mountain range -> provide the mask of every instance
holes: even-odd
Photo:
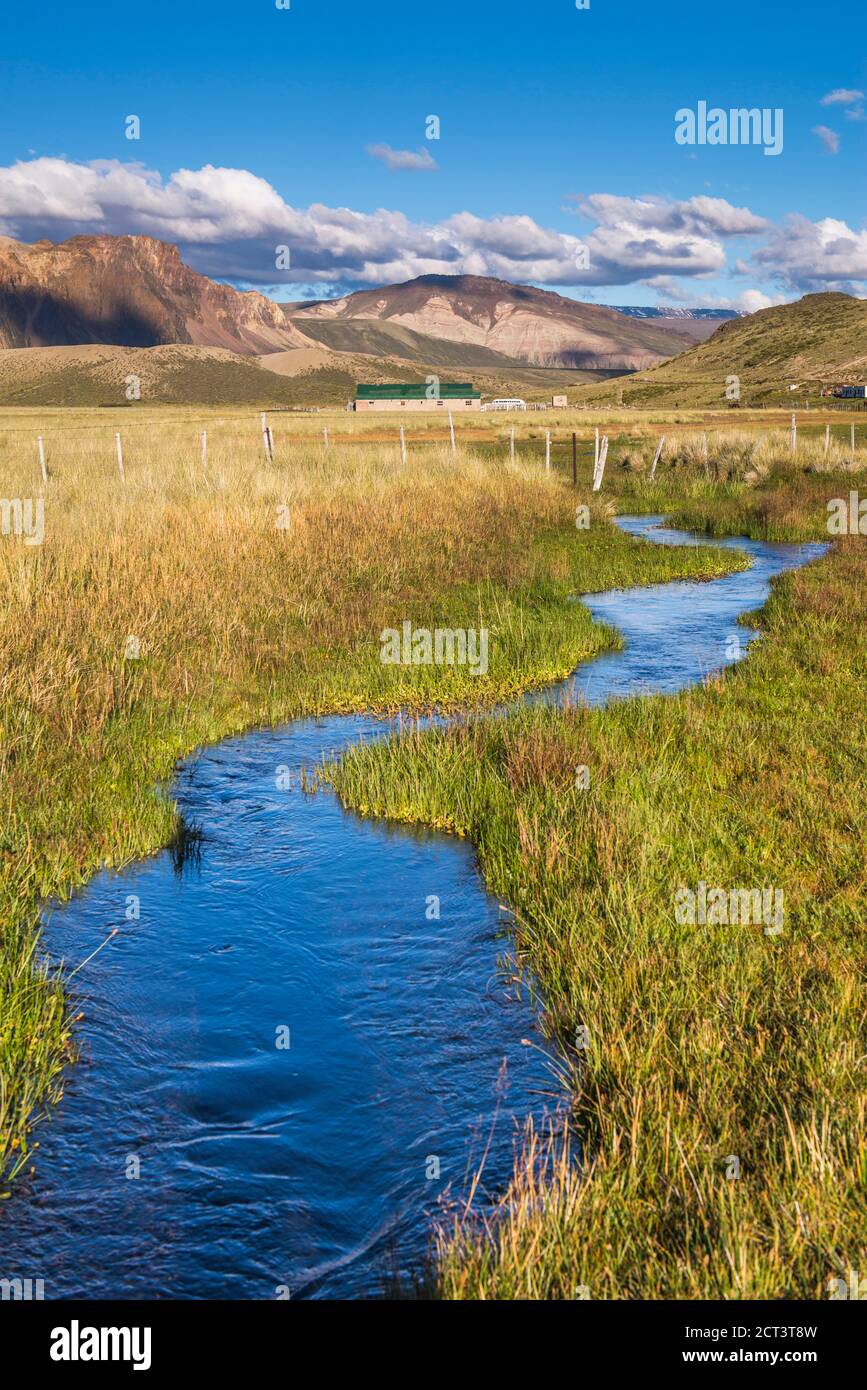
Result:
[[[694,341],[704,341],[725,321],[746,316],[746,311],[712,307],[656,306],[619,306],[612,306],[621,314],[641,319],[653,320],[660,326],[676,329],[677,333]]]
[[[176,246],[145,236],[80,235],[57,244],[44,240],[29,244],[0,237],[0,348],[75,346],[90,343],[128,347],[175,345],[220,348],[248,356],[317,346],[331,353],[359,352],[366,355],[429,360],[433,366],[498,367],[521,365],[611,371],[638,370],[664,360],[689,343],[691,335],[676,318],[649,320],[602,306],[581,303],[555,293],[481,276],[423,276],[408,282],[312,303],[278,303],[257,292],[243,292],[213,281],[185,265]]]
[[[481,348],[505,358],[535,366],[635,371],[663,360],[693,341],[690,335],[667,323],[645,321],[603,306],[576,301],[550,291],[488,277],[426,275],[401,284],[360,291],[338,299],[286,306],[297,328],[340,351],[356,347],[373,331],[404,331],[476,349]]]
[[[421,380],[431,372],[471,377],[484,394],[522,394],[537,400],[568,389],[588,403],[613,399],[605,380],[617,375],[616,398],[627,404],[705,405],[725,403],[725,381],[736,374],[750,402],[788,400],[790,389],[817,393],[827,380],[861,380],[867,368],[867,302],[831,292],[743,316],[731,310],[625,306],[619,309],[575,301],[556,293],[489,277],[432,275],[326,300],[278,303],[258,292],[237,290],[198,273],[184,263],[176,246],[145,236],[96,235],[27,244],[0,236],[0,402],[27,404],[116,404],[129,374],[137,375],[148,400],[233,403],[340,404],[350,396],[357,381]]]

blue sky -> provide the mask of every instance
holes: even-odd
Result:
[[[208,273],[287,296],[336,293],[429,271],[499,274],[609,303],[743,303],[747,308],[824,287],[867,295],[864,174],[867,74],[857,12],[848,5],[734,1],[724,6],[596,0],[580,11],[572,0],[542,0],[536,4],[440,1],[437,6],[317,0],[238,2],[24,6],[6,31],[0,63],[4,116],[0,133],[0,231],[27,240],[96,231],[149,233],[180,242],[185,259]],[[674,138],[676,111],[700,103],[727,111],[733,107],[783,109],[783,151],[767,156],[760,144],[681,145]],[[290,270],[276,270],[276,245],[289,246]],[[398,151],[429,167],[392,169]],[[426,117],[440,117],[440,140],[425,139]],[[140,139],[126,139],[125,117],[140,117]]]

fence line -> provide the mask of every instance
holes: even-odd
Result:
[[[573,486],[578,487],[578,434],[573,430],[570,437],[552,440],[552,430],[544,429],[544,463],[546,474],[551,472],[552,448],[562,446],[568,448],[571,439],[571,468]],[[609,447],[609,434],[601,434],[598,426],[593,428],[592,449],[592,488],[593,492],[601,490]],[[275,440],[265,412],[260,412],[259,424],[265,461],[271,465],[275,460]],[[36,436],[39,465],[43,485],[49,480],[43,433]],[[125,483],[126,479],[121,430],[115,430],[116,461],[120,479]],[[667,435],[661,434],[658,439],[648,481],[654,481]],[[343,437],[341,443],[366,446],[383,444],[383,438],[372,439],[352,435]],[[790,448],[793,455],[798,454],[797,413],[791,412]],[[700,433],[700,449],[706,472],[709,472],[709,448],[707,431]],[[401,463],[407,463],[407,437],[402,422],[398,434]],[[507,433],[510,462],[514,462],[516,455],[516,429],[511,425]],[[452,456],[457,452],[454,422],[449,411],[448,427]],[[505,436],[501,433],[483,440],[471,439],[470,445],[502,443]],[[201,466],[205,467],[207,459],[207,431],[200,432],[201,448]],[[647,429],[636,435],[630,432],[626,441],[645,441],[653,430]],[[826,422],[824,432],[824,453],[829,453],[832,426]],[[856,427],[854,421],[850,425],[850,445],[854,453],[856,447]],[[215,422],[242,426],[246,423],[243,416]],[[322,430],[325,451],[330,448],[331,442],[327,427]],[[315,435],[301,437],[301,447],[313,444]],[[724,435],[729,432],[722,423],[713,433]],[[524,440],[527,445],[543,444],[541,438]],[[586,449],[581,449],[582,459],[592,443],[588,439]],[[190,421],[174,422],[189,426]],[[231,437],[233,443],[237,436],[236,431]],[[25,431],[11,431],[17,435]],[[762,439],[758,433],[756,443]]]
[[[40,431],[43,436],[85,431],[93,432],[103,428],[116,431],[119,422],[110,415],[112,411],[124,411],[125,417],[121,426],[124,432],[135,429],[153,431],[156,424],[161,428],[172,427],[185,428],[198,425],[210,428],[220,425],[229,425],[244,429],[256,413],[255,407],[248,413],[241,413],[228,417],[216,417],[208,415],[169,416],[136,420],[132,411],[128,417],[124,407],[120,405],[105,408],[108,413],[103,427],[90,421],[80,424],[61,424],[54,426],[42,426]],[[867,401],[853,401],[847,402],[829,402],[820,406],[799,407],[799,411],[807,416],[828,411],[848,413],[867,411]],[[39,426],[34,424],[10,426],[4,424],[0,414],[0,435],[31,435]],[[310,411],[271,407],[269,413],[290,416],[311,416]],[[784,416],[788,413],[785,403],[764,407],[748,407],[746,412],[773,410]],[[739,428],[736,415],[711,426],[712,430]],[[64,409],[74,410],[78,408],[44,406],[47,415],[60,415]],[[36,407],[17,406],[13,404],[0,406],[0,410],[29,410],[36,411]],[[683,428],[700,429],[701,421],[692,422],[686,421]],[[598,426],[594,431],[596,442],[594,462],[598,460]],[[430,421],[423,419],[418,422],[423,429],[437,417],[431,417]],[[634,426],[631,420],[617,421],[625,427]],[[77,409],[97,411],[103,407],[81,407]],[[591,426],[582,422],[581,429],[589,430]],[[615,407],[605,413],[617,411]],[[745,428],[749,421],[739,427]],[[481,429],[481,421],[476,427]]]

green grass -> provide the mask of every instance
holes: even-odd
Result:
[[[439,1286],[446,1297],[572,1297],[581,1285],[595,1297],[820,1297],[829,1276],[864,1266],[863,1004],[856,986],[863,966],[865,675],[867,578],[862,537],[776,585],[763,621],[767,634],[735,672],[675,698],[629,700],[605,710],[531,711],[359,749],[329,774],[346,803],[366,812],[447,827],[474,840],[487,881],[516,909],[516,948],[540,989],[542,1025],[560,1053],[570,1116],[568,1151],[537,1136],[493,1220],[471,1216],[442,1237]],[[0,769],[4,798],[0,871],[0,1163],[7,1180],[33,1162],[34,1122],[60,1093],[75,1037],[60,984],[34,968],[39,904],[82,884],[100,866],[140,857],[171,841],[179,826],[173,805],[154,791],[191,749],[244,729],[316,712],[490,702],[560,676],[618,639],[567,598],[577,592],[722,573],[743,562],[734,551],[658,547],[630,540],[606,523],[612,510],[674,511],[700,529],[793,537],[824,534],[824,501],[854,484],[847,463],[773,457],[755,474],[740,442],[711,440],[710,467],[682,442],[651,486],[640,441],[623,434],[587,530],[575,529],[575,504],[587,501],[587,460],[576,495],[561,462],[547,480],[527,443],[516,462],[414,444],[405,468],[392,447],[283,446],[267,465],[249,421],[210,437],[208,464],[201,468],[195,429],[157,419],[131,439],[124,486],[113,469],[110,432],[87,417],[50,438],[46,544],[30,550],[9,536],[0,543]],[[689,929],[673,923],[672,887],[704,880],[782,886],[788,910],[782,938],[745,928]],[[378,633],[407,619],[420,626],[487,626],[491,663],[484,679],[459,668],[382,667]],[[34,485],[33,444],[18,415],[4,440],[8,496],[29,496]],[[123,658],[128,633],[142,638],[141,660]],[[575,788],[575,764],[590,767],[590,788]],[[275,529],[276,507],[291,508],[291,529]],[[725,1179],[728,1156],[741,1158],[741,1179]],[[575,1047],[578,1028],[589,1028],[589,1047]]]
[[[809,294],[796,302],[764,309],[742,318],[725,321],[709,338],[656,366],[619,380],[616,395],[610,388],[586,387],[576,393],[585,402],[617,400],[639,408],[727,406],[726,386],[734,375],[740,382],[740,404],[745,407],[763,405],[822,406],[821,386],[861,380],[867,348],[867,307],[862,300],[839,292]]]
[[[0,539],[0,653],[0,771],[3,799],[0,862],[0,1172],[11,1178],[32,1162],[33,1119],[60,1094],[74,1044],[61,986],[34,967],[39,906],[80,886],[102,865],[118,866],[171,842],[179,827],[173,804],[155,790],[169,782],[177,758],[239,730],[315,713],[494,701],[561,676],[615,638],[567,598],[576,589],[721,573],[740,563],[729,551],[665,551],[637,544],[610,529],[599,510],[589,531],[575,530],[573,495],[537,472],[419,448],[405,469],[392,450],[300,447],[266,465],[253,428],[212,444],[203,470],[192,430],[188,446],[178,447],[178,426],[155,423],[128,444],[126,482],[121,484],[108,452],[111,432],[74,426],[49,452],[45,544],[31,549],[13,535]],[[380,630],[406,621],[429,627],[486,627],[490,633],[490,670],[477,678],[464,667],[385,667],[380,660]],[[5,441],[8,495],[29,497],[35,481],[31,434],[10,432]],[[129,634],[141,640],[139,659],[124,656]],[[289,530],[274,526],[277,507],[291,510]]]
[[[494,1216],[470,1215],[442,1234],[441,1293],[452,1298],[574,1298],[581,1287],[593,1298],[821,1298],[836,1275],[865,1267],[867,1226],[864,1088],[863,918],[867,832],[867,673],[865,541],[844,541],[820,563],[778,581],[762,619],[768,633],[734,672],[676,697],[631,699],[602,710],[530,710],[353,750],[326,773],[347,806],[372,814],[445,827],[474,840],[487,884],[515,909],[517,952],[541,993],[542,1025],[566,1068],[570,1139],[529,1139],[526,1161]],[[773,939],[756,927],[687,927],[674,920],[674,892],[698,883],[781,887],[786,905],[785,933]],[[589,789],[575,787],[578,765],[590,768]],[[725,1176],[733,1154],[742,1166],[737,1181]],[[705,509],[704,524],[723,530],[720,516]],[[581,1028],[589,1029],[588,1047],[575,1046]]]

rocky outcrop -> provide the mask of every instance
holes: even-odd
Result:
[[[60,346],[89,343],[144,347],[175,343],[224,348],[247,355],[313,345],[276,304],[261,294],[242,292],[214,282],[183,264],[177,246],[145,236],[87,235],[56,244],[44,239],[31,245],[0,237],[0,347]]]

